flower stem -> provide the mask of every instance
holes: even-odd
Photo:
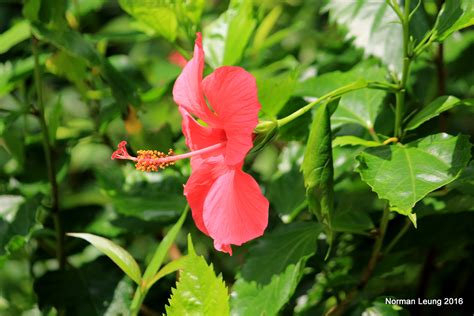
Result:
[[[64,248],[64,243],[65,237],[59,206],[59,193],[58,184],[56,178],[56,167],[53,158],[53,149],[50,140],[50,136],[45,116],[45,110],[43,101],[41,69],[39,63],[38,47],[39,43],[37,39],[33,37],[32,40],[32,50],[34,57],[34,82],[36,89],[37,103],[40,123],[41,125],[43,146],[45,155],[47,171],[51,189],[51,212],[53,217],[56,234],[57,243],[56,248],[56,254],[60,270],[64,268],[66,263],[66,260]]]
[[[405,6],[404,10],[403,15],[398,14],[401,20],[403,35],[403,63],[402,74],[401,79],[399,83],[399,91],[396,92],[395,124],[394,129],[394,137],[400,138],[402,135],[402,126],[403,115],[405,111],[405,106],[406,86],[413,52],[409,51],[409,34],[410,12],[410,0],[405,0]],[[398,5],[396,3],[396,8]]]
[[[398,86],[390,83],[373,81],[367,81],[362,79],[332,91],[326,94],[312,102],[306,105],[289,115],[285,117],[278,120],[277,121],[279,127],[283,126],[287,124],[297,118],[301,116],[310,110],[316,105],[323,102],[327,101],[331,99],[337,98],[347,93],[365,88],[381,90],[392,91],[397,91],[399,90]]]

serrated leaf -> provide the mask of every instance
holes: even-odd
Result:
[[[331,137],[332,138],[330,118],[337,104],[338,100],[334,103],[322,103],[315,111],[301,169],[303,174],[307,198],[310,211],[314,213],[320,222],[325,225],[329,242],[331,241],[331,219],[333,215],[334,207],[334,197],[333,180],[334,171],[333,166]]]
[[[203,257],[195,254],[190,238],[188,238],[189,253],[181,271],[179,280],[175,289],[172,289],[172,294],[167,307],[166,305],[166,314],[171,316],[175,315],[179,316],[186,315],[220,316],[229,314],[229,297],[227,288],[221,276],[216,276],[212,264],[208,265]]]
[[[203,45],[206,56],[206,61],[214,68],[225,65],[236,65],[241,59],[245,49],[256,25],[256,22],[252,15],[252,0],[232,0],[227,11],[222,14],[219,18],[215,20],[206,27],[203,32]]]
[[[272,276],[284,273],[288,266],[295,264],[314,255],[317,249],[316,244],[319,235],[322,231],[322,225],[313,222],[311,223],[298,223],[285,225],[279,229],[260,238],[255,246],[251,247],[248,254],[244,265],[242,268],[242,278],[248,281],[254,281],[260,284],[267,284],[271,282]]]
[[[10,29],[9,29],[0,35],[0,54],[7,52],[10,48],[27,39],[30,37],[30,25],[27,20],[23,20],[13,25]]]
[[[364,139],[354,136],[348,135],[350,136],[341,136],[337,137],[333,140],[332,145],[333,147],[340,146],[345,146],[349,145],[354,146],[360,145],[366,147],[375,147],[380,146],[383,144],[378,142]]]
[[[438,41],[442,41],[450,35],[456,31],[469,26],[474,25],[474,2],[471,0],[446,0],[443,6],[438,15],[437,19],[433,28],[433,35],[434,39]]]
[[[462,103],[460,99],[452,96],[441,96],[436,99],[425,107],[412,118],[406,125],[405,130],[411,130],[415,129],[425,122],[432,118],[437,116],[441,113],[447,111],[456,106]]]
[[[442,133],[440,134],[432,135],[404,145],[400,144],[370,148],[362,152],[357,158],[360,163],[358,170],[363,180],[383,199],[387,199],[392,207],[398,208],[400,212],[410,212],[416,203],[429,193],[451,182],[458,177],[460,173],[467,164],[471,157],[470,152],[471,144],[466,136],[452,136]]]
[[[79,238],[85,240],[93,245],[97,249],[103,253],[108,257],[124,272],[134,281],[139,285],[141,281],[141,272],[139,266],[135,260],[125,249],[111,241],[105,238],[98,236],[86,233],[69,233],[66,235],[73,237]]]
[[[270,283],[263,286],[254,281],[246,281],[241,278],[237,280],[233,287],[231,298],[231,315],[240,316],[254,316],[277,315],[279,310],[285,305],[293,294],[301,278],[305,261],[304,259],[294,264],[289,265],[282,273],[273,276]]]
[[[359,1],[334,0],[329,1],[326,8],[329,9],[331,19],[347,27],[348,32],[347,37],[349,39],[354,38],[354,45],[364,49],[366,54],[378,57],[392,70],[401,73],[403,56],[402,47],[402,28],[399,19],[395,13],[389,6],[386,1],[359,0]]]

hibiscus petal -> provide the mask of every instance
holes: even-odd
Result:
[[[226,156],[226,163],[230,165],[234,165],[242,161],[252,146],[252,134],[254,129],[258,123],[258,113],[261,107],[258,100],[257,89],[255,78],[241,67],[227,66],[219,68],[214,72],[203,80],[202,85],[204,93],[212,108],[217,115],[214,124],[218,127],[225,129],[228,142]]]
[[[240,245],[263,234],[268,222],[268,212],[269,202],[262,194],[256,181],[249,175],[237,168],[231,168],[219,176],[212,185],[204,202],[203,211],[203,221],[209,235],[213,238],[216,249],[230,252],[230,244]]]
[[[206,118],[211,118],[213,114],[207,106],[204,98],[201,84],[202,82],[202,76],[204,65],[204,52],[202,46],[202,38],[200,33],[197,33],[197,37],[195,43],[193,58],[187,63],[182,72],[177,79],[173,88],[173,96],[174,100],[178,105],[184,107],[189,112],[206,121]]]
[[[209,191],[217,178],[225,172],[225,165],[223,162],[223,156],[220,156],[207,159],[199,159],[199,163],[195,166],[193,164],[193,171],[184,188],[184,194],[186,197],[192,211],[192,215],[196,225],[201,231],[207,235],[209,234],[204,224],[203,215],[204,202]]]

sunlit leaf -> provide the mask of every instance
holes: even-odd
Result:
[[[354,136],[349,135],[347,136],[341,136],[337,137],[333,140],[332,145],[334,147],[339,146],[343,146],[352,145],[350,146],[360,145],[366,147],[374,147],[381,146],[382,144],[378,142],[368,140]]]
[[[438,41],[442,41],[454,32],[461,29],[474,25],[474,3],[470,0],[446,0],[438,16],[433,29],[433,35],[434,39]]]
[[[124,249],[110,240],[102,237],[86,233],[68,233],[68,236],[74,237],[78,238],[83,239],[90,243],[97,249],[103,253],[111,259],[124,272],[133,280],[139,285],[141,281],[141,272],[139,267],[137,263],[131,255]]]
[[[363,0],[357,1],[333,0],[328,2],[327,7],[329,10],[331,19],[345,26],[348,32],[347,37],[349,39],[354,38],[354,45],[364,49],[367,55],[373,55],[379,57],[392,70],[401,73],[402,67],[402,28],[398,17],[386,2],[388,1],[377,1]]]
[[[23,20],[13,25],[10,29],[9,29],[0,35],[0,54],[7,52],[10,48],[23,41],[30,37],[30,26],[29,21]]]
[[[360,163],[358,170],[363,180],[383,199],[387,199],[392,207],[396,207],[399,212],[408,214],[417,202],[429,193],[451,182],[457,178],[470,159],[470,151],[471,145],[466,136],[452,136],[445,134],[435,134],[404,145],[400,144],[370,148],[367,149],[358,156]]]
[[[244,51],[256,25],[256,21],[253,17],[252,10],[252,0],[232,0],[227,11],[205,28],[203,34],[203,45],[206,56],[206,61],[214,68],[225,65],[236,65],[241,59]]]
[[[171,316],[175,315],[179,316],[184,315],[199,315],[220,316],[229,314],[229,297],[227,288],[221,276],[216,276],[212,264],[209,266],[202,256],[197,256],[193,248],[191,240],[189,236],[188,241],[189,249],[188,258],[181,271],[179,280],[176,285],[176,289],[172,289],[171,297],[169,303],[166,307],[166,314]]]
[[[461,104],[461,100],[455,97],[451,96],[443,96],[439,97],[429,104],[423,108],[412,118],[410,120],[406,125],[405,130],[411,130],[415,129],[425,122],[432,118],[437,116],[441,113],[449,110],[457,105]]]

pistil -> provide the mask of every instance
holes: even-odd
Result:
[[[142,171],[158,171],[158,169],[163,169],[175,163],[175,161],[188,158],[195,156],[211,153],[225,147],[226,142],[218,143],[201,149],[178,155],[175,155],[172,149],[169,149],[168,153],[166,154],[162,152],[154,150],[141,150],[137,151],[137,157],[131,156],[126,150],[127,141],[123,141],[118,144],[118,149],[112,154],[111,159],[130,160],[135,162],[136,169]]]

